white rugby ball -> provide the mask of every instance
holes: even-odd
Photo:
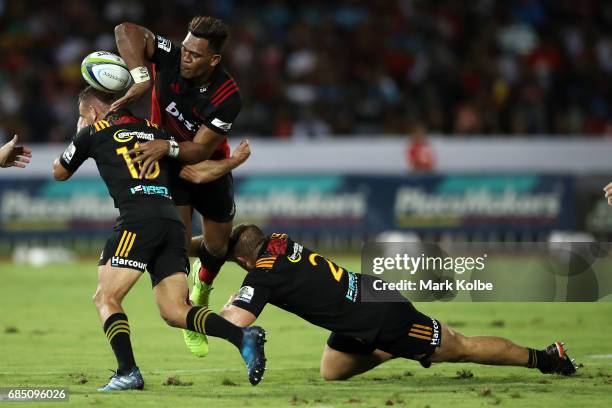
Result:
[[[128,88],[131,83],[131,76],[127,66],[122,58],[110,52],[104,51],[96,51],[86,56],[83,60],[81,66],[81,73],[86,82],[94,88],[104,92],[113,93],[119,92]]]

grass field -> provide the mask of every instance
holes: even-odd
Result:
[[[492,405],[548,407],[612,406],[612,303],[422,303],[417,306],[424,312],[452,325],[467,334],[487,334],[505,336],[525,345],[546,346],[556,339],[565,340],[571,355],[585,365],[577,377],[544,376],[533,370],[457,364],[438,365],[426,370],[409,360],[396,360],[347,382],[326,383],[319,378],[318,364],[327,333],[271,306],[267,307],[259,322],[268,332],[267,354],[269,367],[263,382],[255,388],[248,383],[241,358],[232,346],[216,339],[211,340],[212,354],[202,360],[192,357],[184,346],[180,331],[165,326],[155,308],[148,276],[144,276],[129,295],[124,305],[130,321],[136,358],[145,378],[146,391],[102,395],[94,389],[104,383],[115,367],[114,358],[100,327],[91,299],[96,283],[96,262],[92,261],[55,265],[42,268],[22,267],[8,263],[0,263],[0,387],[66,387],[70,389],[70,405],[81,407],[239,407],[336,406],[367,407],[383,406],[438,407],[451,405],[455,408]],[[216,285],[212,305],[217,310],[240,284],[243,273],[233,266],[226,266]],[[358,269],[358,258],[336,258],[339,264]]]

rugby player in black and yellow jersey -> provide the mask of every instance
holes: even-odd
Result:
[[[521,347],[504,338],[488,336],[467,337],[437,320],[421,313],[398,292],[389,293],[393,298],[385,297],[385,301],[362,301],[365,295],[370,299],[380,299],[380,295],[374,292],[372,282],[379,279],[372,276],[350,272],[330,260],[290,239],[286,234],[274,234],[266,237],[256,225],[239,225],[231,233],[229,258],[248,272],[240,291],[232,297],[220,314],[238,326],[247,327],[255,321],[268,302],[332,332],[323,353],[320,371],[325,380],[343,380],[369,370],[390,359],[398,357],[417,360],[425,367],[441,362],[469,362],[482,364],[519,366],[538,368],[541,372],[568,375],[575,373],[575,366],[565,352],[563,343],[557,342],[542,350]]]
[[[141,180],[139,164],[135,162],[132,153],[139,143],[157,139],[167,140],[174,152],[172,156],[186,163],[200,162],[205,159],[206,152],[200,145],[190,142],[176,143],[167,132],[148,121],[135,117],[127,110],[109,111],[114,97],[88,87],[79,95],[80,129],[69,146],[53,165],[53,173],[56,180],[67,180],[89,157],[93,158],[120,214],[113,232],[108,240],[100,258],[98,287],[93,299],[98,311],[105,333],[118,361],[118,371],[100,391],[143,389],[144,381],[134,359],[130,338],[130,326],[121,304],[124,297],[146,269],[150,275],[156,300],[161,316],[169,325],[226,339],[237,347],[246,363],[250,381],[254,386],[261,380],[265,366],[264,348],[265,332],[259,326],[246,330],[236,326],[204,307],[193,306],[186,300],[188,293],[187,279],[188,265],[183,224],[171,196],[168,185],[168,158],[154,163]],[[225,173],[248,158],[248,143],[239,148],[232,157],[213,163],[211,169],[212,174]]]

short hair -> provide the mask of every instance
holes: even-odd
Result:
[[[266,241],[266,237],[260,228],[253,224],[240,224],[233,229],[229,239],[228,252],[228,260],[236,261],[238,257],[252,258],[256,258],[261,245]]]
[[[188,31],[194,36],[208,40],[210,48],[217,54],[221,53],[226,41],[229,37],[229,30],[226,24],[222,20],[209,16],[196,16],[189,22]]]
[[[95,99],[101,102],[106,105],[110,105],[114,102],[116,98],[115,94],[100,91],[96,89],[91,86],[88,86],[82,90],[79,94],[78,99],[78,103],[86,102]]]

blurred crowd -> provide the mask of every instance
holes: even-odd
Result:
[[[28,142],[63,142],[72,136],[77,122],[76,94],[85,85],[80,75],[81,58],[95,50],[115,50],[113,27],[123,21],[133,21],[180,43],[186,32],[186,24],[194,14],[210,14],[226,20],[233,34],[224,54],[225,65],[240,85],[245,105],[232,131],[235,136],[264,136],[282,138],[318,138],[336,135],[409,134],[415,127],[434,133],[467,135],[482,134],[533,135],[612,135],[612,1],[600,0],[365,0],[249,0],[179,0],[160,2],[129,0],[88,0],[22,1],[0,0],[0,140],[18,132]],[[134,109],[141,114],[148,113],[148,101],[143,101]]]

